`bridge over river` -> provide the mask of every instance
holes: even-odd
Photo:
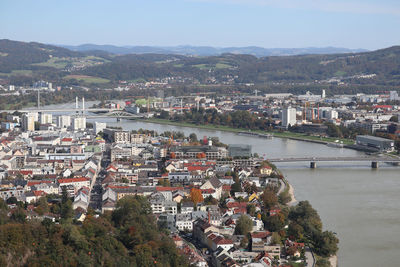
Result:
[[[366,157],[358,156],[356,157],[303,157],[281,158],[276,158],[268,159],[269,162],[274,163],[278,163],[283,162],[281,163],[300,162],[310,162],[310,168],[317,168],[317,162],[371,162],[371,167],[377,169],[380,163],[387,163],[395,165],[400,165],[400,158],[390,157],[384,156],[386,157]]]

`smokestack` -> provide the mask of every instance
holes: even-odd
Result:
[[[78,97],[76,95],[76,106],[75,104],[77,110],[78,108]]]
[[[38,89],[38,94],[37,105],[38,111],[40,108],[40,89]]]
[[[85,106],[85,99],[86,98],[82,97],[82,114],[84,112]]]

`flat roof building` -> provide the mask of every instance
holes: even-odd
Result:
[[[364,135],[358,135],[356,138],[356,144],[360,146],[363,146],[377,149],[379,151],[394,151],[394,141],[392,140],[379,137]]]
[[[229,145],[228,149],[230,157],[234,158],[237,157],[251,157],[252,149],[251,145],[235,144],[231,144],[233,145]]]

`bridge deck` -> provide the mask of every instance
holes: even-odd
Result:
[[[367,161],[372,162],[394,162],[392,163],[400,162],[400,158],[378,157],[304,157],[302,158],[282,158],[268,159],[269,162],[346,162],[350,161],[357,162],[363,162]]]

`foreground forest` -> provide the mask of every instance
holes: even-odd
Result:
[[[70,200],[64,197],[62,202],[49,206],[46,199],[37,204],[34,210],[42,214],[46,211],[59,212],[61,216],[60,223],[53,223],[49,218],[42,221],[28,221],[22,203],[17,203],[18,207],[12,210],[8,208],[5,202],[0,199],[0,266],[188,266],[186,259],[179,254],[172,240],[158,228],[147,199],[140,197],[126,197],[119,201],[117,209],[113,212],[97,217],[92,214],[88,214],[84,222],[80,223],[73,219],[73,213]]]

